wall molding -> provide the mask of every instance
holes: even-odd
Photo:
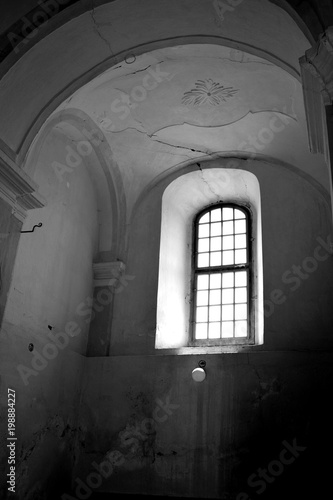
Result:
[[[315,154],[318,153],[324,154],[328,162],[328,148],[326,142],[326,117],[325,106],[331,106],[333,102],[333,27],[329,27],[320,37],[316,45],[307,51],[300,61],[304,98],[305,109],[306,113],[310,151]]]
[[[94,287],[107,287],[116,288],[121,277],[125,271],[125,264],[121,261],[116,261],[112,262],[93,263],[93,267]]]
[[[29,210],[42,207],[47,203],[37,191],[39,186],[23,171],[0,149],[0,197],[11,206],[13,215],[18,219],[23,222],[26,216],[26,211]]]

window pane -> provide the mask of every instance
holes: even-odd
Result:
[[[197,294],[197,302],[196,300],[197,306],[204,306],[208,305],[208,291],[198,291]]]
[[[247,337],[248,333],[248,330],[247,321],[236,321],[235,324],[235,337]]]
[[[223,273],[222,278],[222,284],[223,288],[227,288],[235,286],[234,285],[234,273],[232,272],[226,272],[228,273]]]
[[[224,207],[223,210],[223,219],[224,221],[229,220],[233,220],[234,216],[233,212],[233,208],[228,207]]]
[[[199,220],[199,224],[205,223],[209,223],[210,222],[209,217],[209,212],[208,212],[202,216]]]
[[[247,304],[236,304],[235,307],[235,320],[243,320],[247,318]]]
[[[224,236],[223,238],[222,247],[223,245],[223,250],[229,250],[234,248],[234,237],[232,236]]]
[[[221,323],[219,322],[215,322],[217,323],[210,323],[209,326],[209,332],[208,337],[211,338],[220,338],[220,327]]]
[[[221,252],[214,252],[210,254],[210,266],[221,266]]]
[[[221,303],[221,290],[213,290],[211,291],[210,292],[209,301],[210,305],[217,305]]]
[[[210,275],[210,288],[213,289],[217,288],[221,288],[221,274],[219,273],[215,273]]]
[[[204,267],[209,267],[209,253],[201,253],[203,254],[198,254],[198,266],[199,268]]]
[[[225,206],[218,206],[207,212],[200,218],[197,227],[196,257],[197,275],[196,280],[195,339],[219,339],[248,338],[248,302],[249,298],[248,277],[248,270],[238,270],[236,266],[248,264],[248,249],[247,218],[245,212],[236,208]],[[223,266],[230,266],[228,270],[223,269]],[[201,268],[206,274],[199,274]],[[203,268],[210,268],[209,272]]]
[[[217,236],[221,235],[221,223],[217,222],[211,224],[211,236]]]
[[[244,234],[240,234],[242,235],[236,235],[235,238],[235,248],[246,248],[247,244],[246,243],[246,235]]]
[[[235,302],[238,303],[246,303],[247,301],[247,288],[243,287],[245,288],[236,288],[235,291]]]
[[[208,307],[198,307],[197,310],[196,320],[198,323],[203,322],[207,322],[208,320]]]
[[[238,209],[235,209],[235,211],[234,218],[237,219],[245,219],[245,217],[246,217],[244,212]]]
[[[234,318],[233,309],[234,309],[233,305],[223,305],[222,308],[222,320],[225,321],[233,320]]]
[[[233,234],[233,221],[229,222],[224,222],[223,225],[223,235],[228,235]]]
[[[197,339],[203,339],[207,338],[207,323],[200,323],[202,324],[197,324],[195,330],[195,335]]]
[[[200,290],[204,289],[208,289],[208,287],[209,275],[207,274],[203,275],[198,275],[197,282],[197,289]]]
[[[214,222],[221,221],[221,208],[217,208],[219,209],[215,209],[210,212],[211,214],[211,222]]]
[[[234,323],[232,322],[222,322],[222,338],[232,338],[233,336],[233,329]]]
[[[236,250],[235,253],[235,264],[242,264],[247,262],[247,251],[245,250]]]
[[[235,272],[235,286],[238,287],[242,287],[247,285],[247,272],[245,271]]]
[[[220,321],[221,317],[221,307],[219,306],[210,306],[209,309],[209,321],[212,322],[216,321]]]
[[[199,239],[198,244],[198,252],[209,252],[209,243],[210,239],[209,238],[205,238],[203,239]]]
[[[223,254],[223,265],[230,265],[234,264],[234,251],[224,251]]]
[[[211,251],[220,251],[222,248],[222,241],[221,237],[215,237],[211,239]]]
[[[244,220],[239,220],[235,221],[235,233],[246,233],[246,221]]]
[[[199,238],[208,237],[209,237],[209,229],[210,225],[208,224],[199,224],[199,228],[198,233]]]
[[[232,304],[234,301],[234,290],[233,288],[229,288],[227,289],[223,289],[222,292],[222,303],[225,304]]]

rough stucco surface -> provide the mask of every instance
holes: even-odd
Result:
[[[263,59],[244,52],[216,45],[199,45],[195,44],[162,49],[130,59],[130,63],[124,61],[93,80],[60,106],[51,117],[50,121],[66,112],[70,115],[75,109],[90,118],[109,146],[114,160],[121,171],[130,215],[133,206],[148,182],[172,168],[193,160],[212,158],[216,156],[240,155],[271,159],[290,165],[313,177],[327,189],[328,183],[327,169],[322,155],[313,156],[308,149],[307,130],[301,84],[284,70]]]
[[[132,223],[128,257],[128,272],[135,277],[115,299],[110,358],[90,358],[86,366],[80,419],[87,431],[84,450],[73,476],[84,481],[94,469],[92,463],[100,464],[117,451],[122,457],[98,489],[102,492],[115,492],[233,499],[244,491],[251,499],[259,487],[247,483],[249,476],[279,457],[286,441],[306,448],[292,471],[268,485],[267,498],[275,498],[289,490],[300,493],[320,491],[321,486],[309,478],[303,479],[310,470],[325,470],[324,451],[326,440],[332,442],[332,433],[325,413],[325,439],[317,416],[329,411],[323,394],[332,381],[331,358],[331,337],[332,313],[328,311],[333,289],[325,277],[332,273],[332,261],[324,247],[330,232],[327,203],[313,187],[293,173],[256,162],[243,162],[259,179],[262,197],[265,310],[264,345],[234,354],[213,354],[206,350],[199,355],[191,354],[176,355],[154,350],[155,301],[157,286],[159,240],[154,237],[159,227],[161,195],[168,181],[150,191],[137,209]],[[295,287],[295,281],[286,283],[282,276],[296,265],[306,266],[318,244],[318,236],[325,242],[320,254],[327,257]],[[201,385],[192,381],[191,372],[201,358],[205,360],[207,377]],[[285,298],[283,303],[274,305],[270,300],[275,290],[281,290]]]
[[[78,175],[73,171],[71,179],[63,182],[55,174],[52,163],[60,158],[67,143],[59,142],[59,136],[55,136],[41,150],[35,177],[48,203],[44,208],[30,212],[23,226],[24,230],[30,230],[34,224],[42,223],[42,227],[35,228],[34,232],[20,235],[18,247],[1,328],[2,403],[7,412],[7,387],[16,390],[16,433],[17,437],[16,458],[17,498],[37,499],[59,498],[66,486],[70,487],[71,471],[78,456],[79,428],[77,424],[77,410],[80,399],[80,388],[90,320],[76,312],[80,305],[91,313],[91,305],[87,306],[91,292],[92,280],[91,264],[97,247],[97,210],[94,190],[83,161]],[[6,470],[7,455],[5,441],[2,441],[1,469]],[[8,493],[5,476],[1,482],[1,497],[5,499]],[[6,418],[1,421],[1,432],[2,440],[7,435]],[[62,335],[59,346],[56,339],[58,334]],[[9,230],[15,230],[15,225],[7,226]],[[29,350],[29,344],[33,344],[33,351]]]
[[[0,199],[0,271],[0,321],[2,320],[13,269],[19,238],[19,233],[22,224],[13,217],[10,208]]]
[[[290,281],[291,277],[298,275],[292,270],[294,266],[307,266],[306,258],[312,259],[320,237],[325,243],[331,239],[331,225],[329,217],[329,206],[324,197],[307,182],[294,173],[269,164],[249,160],[239,162],[239,168],[248,170],[256,175],[260,184],[262,220],[264,287],[265,300],[269,300],[272,292],[276,289],[281,290],[286,298],[284,302],[274,307],[274,314],[268,314],[270,308],[267,305],[267,316],[265,320],[265,348],[280,349],[330,347],[330,326],[333,314],[329,313],[325,297],[330,297],[332,292],[331,284],[324,279],[330,272],[332,264],[328,248],[322,250],[325,260],[318,263],[316,271],[308,273],[304,279],[298,278],[299,282]],[[156,317],[156,298],[158,282],[159,234],[161,219],[161,201],[164,182],[148,193],[142,202],[136,209],[131,225],[127,259],[127,273],[135,277],[115,299],[115,305],[112,335],[113,354],[133,354],[139,350],[150,354],[154,353],[154,333]],[[320,323],[320,336],[314,333]],[[201,162],[201,168],[205,168],[205,163]],[[218,166],[219,162],[215,161],[213,165]],[[322,318],[328,321],[325,326]],[[222,160],[220,165],[226,164]],[[199,168],[196,164],[193,169]]]
[[[77,89],[96,75],[96,67],[103,64],[99,72],[105,69],[105,61],[109,59],[108,66],[121,61],[123,57],[116,54],[136,52],[135,47],[147,46],[144,52],[151,50],[156,40],[169,39],[163,46],[178,44],[177,39],[192,38],[191,43],[201,37],[216,37],[221,39],[221,43],[236,44],[241,48],[251,47],[255,54],[263,49],[267,56],[284,62],[285,66],[298,71],[298,59],[310,45],[288,14],[274,5],[263,0],[254,0],[250,3],[242,2],[225,21],[220,22],[219,14],[210,0],[161,1],[157,3],[151,0],[138,3],[134,0],[113,2],[95,9],[91,12],[70,21],[32,47],[1,80],[0,88],[3,99],[1,103],[3,123],[10,122],[16,126],[12,128],[0,127],[0,138],[17,152],[32,123],[50,102],[55,94],[61,96],[58,103],[67,98],[72,91]],[[140,24],[136,21],[140,16]]]
[[[328,403],[316,389],[328,379],[332,380],[331,355],[288,352],[269,353],[205,355],[207,379],[200,385],[192,381],[191,372],[202,356],[119,356],[90,361],[86,366],[84,398],[81,416],[88,425],[85,450],[74,476],[84,481],[94,469],[92,463],[101,464],[110,453],[121,452],[123,460],[103,482],[98,491],[179,496],[201,498],[224,498],[233,500],[242,492],[247,492],[252,499],[259,488],[246,484],[249,476],[279,457],[284,441],[306,447],[293,468],[267,486],[267,498],[275,498],[289,491],[320,493],[322,486],[311,479],[320,470],[327,471],[323,453],[327,443],[332,443],[332,432],[325,427],[325,438],[319,423],[318,409],[327,426]],[[122,383],[114,374],[122,373]],[[319,363],[321,367],[319,372],[313,370]],[[99,407],[98,416],[93,409]],[[167,404],[167,412],[161,408]]]
[[[6,410],[6,388],[15,388],[17,400],[17,497],[21,500],[54,500],[66,492],[82,499],[78,491],[103,460],[113,464],[113,472],[84,495],[104,499],[117,492],[237,500],[253,500],[259,493],[248,477],[278,458],[286,442],[307,448],[266,486],[266,498],[324,498],[318,479],[332,475],[324,453],[333,443],[329,397],[332,387],[332,253],[329,246],[332,235],[327,168],[323,156],[309,154],[298,59],[310,45],[291,17],[269,1],[241,2],[224,22],[209,0],[125,0],[103,5],[64,24],[25,53],[0,81],[2,119],[0,126],[0,139],[15,153],[21,153],[18,161],[34,180],[47,202],[44,208],[29,211],[24,227],[28,229],[42,220],[43,226],[31,234],[17,236],[20,224],[13,222],[10,206],[1,205],[0,229],[11,234],[0,254],[6,266],[3,294],[8,294],[0,336],[2,410]],[[167,185],[181,174],[211,167],[224,168],[230,158],[235,169],[245,169],[257,176],[260,185],[263,239],[264,299],[264,345],[222,354],[213,349],[155,350],[162,194]],[[93,289],[93,262],[124,263],[125,271],[106,310]],[[206,361],[206,381],[195,385],[190,373],[202,358]],[[64,343],[55,348],[54,335],[61,335]],[[9,497],[2,477],[0,495]],[[1,469],[6,467],[6,455],[2,450]],[[6,435],[5,421],[1,421],[1,437]],[[91,312],[96,316],[90,328]]]
[[[126,459],[98,489],[103,492],[114,492],[204,496],[220,498],[223,493],[232,495],[247,478],[262,463],[273,459],[283,441],[298,438],[304,444],[315,439],[314,417],[306,399],[326,377],[330,377],[330,355],[311,351],[331,348],[331,285],[326,278],[332,271],[332,260],[328,257],[293,290],[296,282],[284,282],[283,274],[313,255],[320,236],[324,242],[320,255],[325,255],[325,243],[331,231],[327,196],[296,171],[266,161],[234,160],[234,167],[248,170],[258,177],[262,197],[264,284],[266,307],[264,343],[246,353],[230,354],[173,355],[155,352],[156,306],[162,193],[169,182],[182,172],[222,166],[229,160],[214,160],[173,172],[148,188],[136,204],[129,221],[121,218],[126,227],[124,258],[129,279],[114,297],[112,324],[103,324],[107,330],[101,339],[111,342],[110,357],[85,358],[72,351],[84,354],[87,336],[87,318],[77,314],[76,306],[89,295],[91,288],[90,262],[95,254],[96,192],[91,184],[85,161],[64,176],[61,183],[56,182],[52,162],[55,157],[63,162],[65,146],[78,147],[62,133],[44,144],[34,176],[49,204],[26,220],[27,227],[40,218],[46,224],[24,244],[21,237],[16,267],[22,271],[14,273],[11,294],[2,333],[4,364],[7,374],[5,382],[14,386],[21,401],[18,411],[30,405],[28,419],[35,422],[22,431],[22,465],[19,471],[22,496],[50,491],[53,479],[62,474],[63,480],[56,486],[64,492],[71,490],[70,477],[75,491],[77,477],[84,481],[91,471],[92,463],[98,464],[114,450],[120,451]],[[70,340],[70,345],[53,360],[36,376],[31,376],[27,389],[21,382],[14,359],[29,367],[32,359],[27,347],[31,333],[38,353],[47,340],[48,324],[46,315],[53,310],[54,332],[59,332],[68,321],[75,321],[83,327],[81,335]],[[57,268],[57,264],[64,256],[71,257],[67,266],[50,281],[17,299],[17,284],[27,288],[29,281],[21,278],[28,273],[31,281],[40,264]],[[207,363],[207,380],[200,386],[195,385],[189,374],[203,356]],[[54,454],[53,468],[45,476],[45,480],[37,480],[38,472],[51,448]],[[71,232],[59,239],[59,227],[51,221],[60,217],[73,224],[74,238]],[[44,308],[39,307],[62,289],[72,294],[65,303],[58,298]],[[282,304],[271,304],[272,293],[278,288],[286,298]],[[168,398],[174,406],[171,414],[164,412],[163,406]],[[156,418],[154,429],[145,421],[143,434],[142,420]],[[314,456],[312,451],[302,467],[310,467]],[[315,379],[309,376],[320,365]],[[29,265],[24,267],[27,252]],[[50,291],[42,297],[43,289]],[[15,352],[11,351],[15,339]]]

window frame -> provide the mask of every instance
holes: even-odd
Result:
[[[252,219],[253,217],[251,207],[247,204],[225,202],[219,202],[208,206],[196,213],[193,222],[192,230],[191,269],[191,300],[190,323],[190,333],[189,346],[216,346],[221,345],[228,346],[255,345],[254,314],[252,300],[252,296],[254,285],[254,268],[252,244],[253,240],[252,227],[253,229]],[[238,269],[248,269],[248,274],[247,291],[248,335],[246,338],[242,337],[236,338],[195,339],[196,293],[196,282],[198,274],[208,274],[212,272],[212,268],[215,273],[222,273],[228,271],[234,271]],[[198,237],[199,219],[216,208],[231,208],[240,210],[245,214],[246,224],[247,248],[247,264],[240,264],[215,266],[202,268],[198,268],[197,264],[198,248]]]

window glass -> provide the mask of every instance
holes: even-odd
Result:
[[[194,311],[194,340],[203,340],[219,339],[231,343],[242,340],[246,341],[249,337],[249,279],[250,275],[249,252],[248,216],[245,210],[236,206],[225,206],[221,205],[207,210],[198,216],[195,225],[195,248]]]

